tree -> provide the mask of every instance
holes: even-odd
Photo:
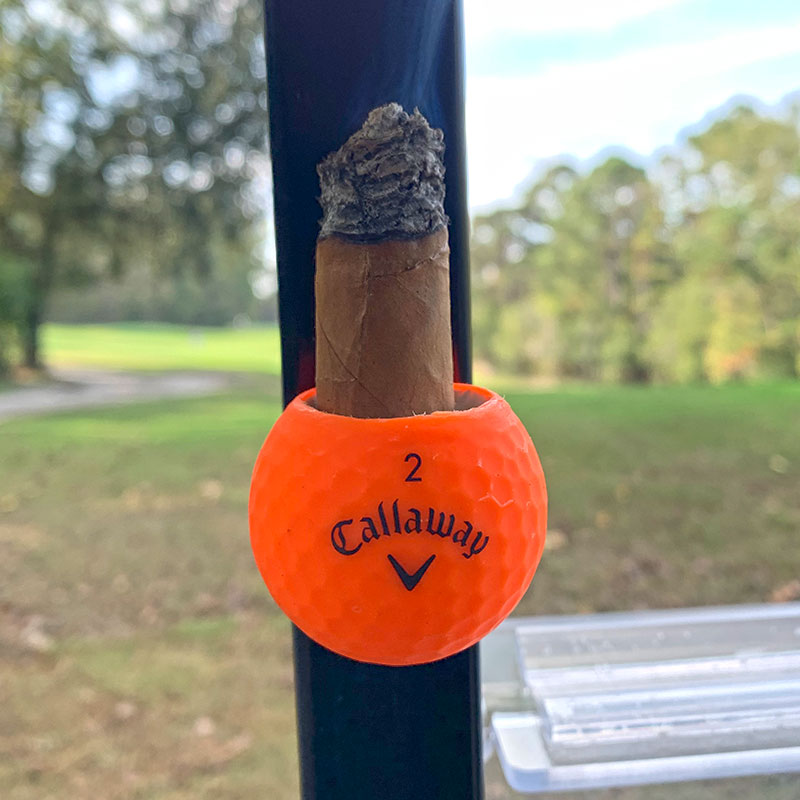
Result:
[[[675,222],[675,247],[689,277],[704,284],[706,297],[713,310],[706,335],[705,372],[714,381],[760,374],[800,376],[800,340],[796,321],[800,318],[800,154],[799,109],[795,103],[782,118],[762,117],[749,107],[738,107],[703,133],[691,138],[682,156],[676,184],[682,199]]]
[[[252,0],[165,0],[145,7],[130,0],[19,2],[0,0],[4,45],[0,65],[0,249],[33,263],[28,304],[22,331],[25,364],[41,365],[38,332],[49,292],[56,282],[81,283],[146,265],[158,273],[208,275],[215,265],[235,256],[255,264],[254,245],[258,238],[254,226],[266,195],[264,60],[261,41],[260,4]]]
[[[522,206],[512,211],[500,211],[476,221],[474,253],[476,264],[478,340],[484,327],[489,357],[505,368],[530,370],[552,377],[617,380],[646,380],[650,372],[642,351],[654,301],[669,281],[673,271],[657,194],[643,170],[612,157],[584,177],[562,164],[550,169],[529,191]]]
[[[554,279],[558,270],[566,274],[557,277],[565,303],[560,313],[560,326],[564,331],[560,360],[564,374],[615,381],[641,381],[649,379],[649,368],[642,351],[653,305],[672,275],[673,267],[665,240],[664,225],[657,192],[642,169],[614,156],[575,182],[563,198],[563,212],[553,225],[552,256]]]

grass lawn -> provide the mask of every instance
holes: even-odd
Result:
[[[45,364],[56,367],[90,367],[138,370],[218,370],[280,374],[280,352],[277,326],[266,326],[243,328],[207,328],[135,323],[115,325],[72,325],[46,324],[42,331]]]
[[[0,796],[6,800],[108,800],[291,799],[297,794],[289,625],[271,602],[252,562],[247,532],[246,505],[250,470],[260,442],[279,411],[279,401],[250,386],[220,397],[162,402],[9,422],[0,426],[0,753]],[[607,388],[507,394],[534,436],[549,480],[551,546],[518,613],[532,614],[768,600],[800,575],[800,384],[756,387],[663,389]],[[799,783],[787,777],[584,794],[582,798],[658,799],[798,798]],[[488,800],[509,797],[492,771]]]

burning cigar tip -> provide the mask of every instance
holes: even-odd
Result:
[[[348,139],[340,149],[328,155],[317,167],[321,190],[320,202],[323,212],[320,239],[336,235],[362,242],[417,238],[434,232],[448,224],[444,209],[444,144],[442,130],[432,128],[417,108],[409,115],[398,103],[389,103],[372,110],[361,128]]]

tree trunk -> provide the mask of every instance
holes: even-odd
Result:
[[[42,366],[40,354],[39,331],[41,320],[41,312],[40,303],[32,295],[29,306],[25,312],[22,327],[22,365],[27,368],[38,369]]]
[[[22,341],[22,365],[27,368],[39,370],[43,367],[40,344],[40,328],[43,318],[46,300],[52,284],[55,268],[54,242],[56,231],[54,219],[50,218],[47,222],[37,267],[34,273],[28,305],[23,316],[21,335]]]

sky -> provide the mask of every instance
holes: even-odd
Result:
[[[467,76],[467,123],[470,205],[474,210],[490,207],[517,195],[538,165],[563,153],[588,160],[604,149],[617,146],[647,157],[659,148],[674,143],[688,127],[698,125],[708,113],[736,95],[750,95],[770,105],[800,87],[800,2],[796,0],[465,0]]]

